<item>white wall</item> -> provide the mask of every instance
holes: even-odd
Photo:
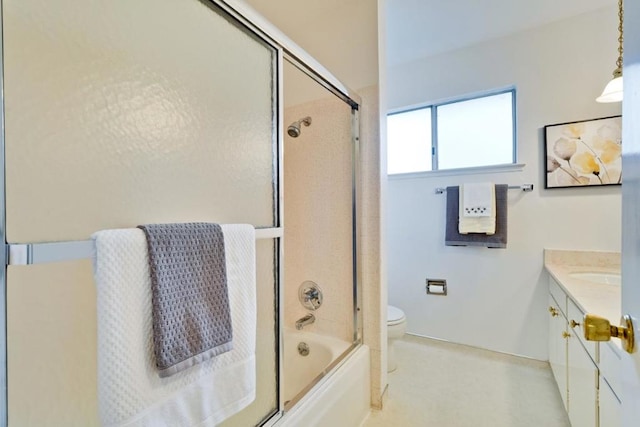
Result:
[[[515,85],[517,89],[518,162],[527,164],[522,171],[468,175],[434,175],[409,179],[391,178],[388,183],[388,222],[389,302],[403,309],[408,317],[408,332],[545,360],[547,356],[546,278],[542,264],[543,248],[620,251],[620,187],[544,190],[542,129],[544,125],[620,114],[620,105],[597,104],[594,100],[610,77],[616,58],[617,16],[614,4],[610,7],[542,27],[389,69],[388,100],[391,108],[421,104],[481,91]],[[467,247],[445,247],[444,242],[446,196],[433,194],[436,187],[486,180],[511,184],[533,183],[536,187],[533,193],[509,192],[508,248],[504,250]],[[425,295],[426,277],[448,279],[448,297]]]

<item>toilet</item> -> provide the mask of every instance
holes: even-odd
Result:
[[[387,329],[388,335],[387,339],[388,353],[387,362],[388,360],[387,368],[388,372],[394,371],[397,367],[397,362],[395,356],[395,342],[405,334],[406,330],[406,320],[405,313],[400,309],[394,306],[388,305],[387,310]]]

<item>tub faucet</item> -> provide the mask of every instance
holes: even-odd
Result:
[[[315,322],[315,316],[311,313],[310,313],[296,321],[295,326],[297,330],[301,330],[304,326],[311,324]]]

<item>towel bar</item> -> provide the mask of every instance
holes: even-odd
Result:
[[[522,185],[508,186],[508,189],[516,189],[521,190],[525,192],[528,192],[533,191],[535,185],[531,184],[524,184]],[[435,189],[435,194],[442,194],[446,192],[446,188],[440,187],[439,187]]]
[[[92,258],[93,245],[91,240],[82,240],[78,241],[70,241],[39,243],[33,243],[21,244],[17,243],[7,244],[7,256],[6,265],[27,265],[87,259]],[[283,236],[283,227],[275,227],[273,228],[256,228],[255,232],[256,236],[256,240],[277,238]]]

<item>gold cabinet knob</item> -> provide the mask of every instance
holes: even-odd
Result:
[[[572,336],[571,335],[571,334],[565,331],[562,332],[562,337],[566,339],[567,339]]]
[[[558,310],[554,307],[550,306],[548,309],[548,310],[553,318],[559,315]]]
[[[572,319],[570,322],[570,324],[571,328],[575,328],[575,327],[580,325],[581,324]]]
[[[612,337],[621,339],[624,350],[632,354],[635,350],[634,326],[630,315],[624,315],[620,322],[625,326],[617,326],[611,325],[608,319],[588,313],[584,317],[583,323],[584,325],[584,335],[586,340],[593,341],[609,341]]]

